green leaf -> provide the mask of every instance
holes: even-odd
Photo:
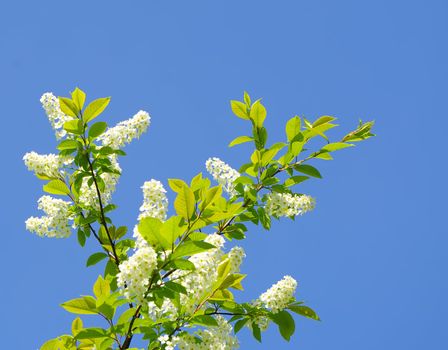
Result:
[[[193,271],[196,269],[194,264],[188,260],[179,259],[177,260],[172,261],[166,266],[173,268],[179,269],[182,270]]]
[[[223,289],[232,288],[240,290],[244,290],[243,289],[241,285],[241,281],[247,276],[244,274],[240,274],[234,273],[236,274],[231,274],[226,277],[224,281],[220,284],[219,289]]]
[[[87,106],[84,112],[83,117],[84,122],[86,123],[92,120],[102,113],[109,103],[110,101],[110,97],[105,97],[107,98],[100,98],[93,101]]]
[[[73,299],[63,303],[61,305],[66,311],[77,314],[97,314],[96,307],[96,303],[94,298],[89,296],[83,296],[85,297]]]
[[[72,134],[79,135],[81,135],[83,132],[83,126],[81,121],[77,119],[75,120],[71,120],[64,123],[63,128],[63,129]]]
[[[249,95],[245,90],[244,93],[244,101],[249,108],[251,105],[251,99]]]
[[[244,319],[239,320],[235,323],[234,328],[234,333],[237,334],[244,326],[249,320],[248,318],[244,318]]]
[[[260,100],[257,100],[252,106],[250,112],[250,119],[252,119],[257,127],[260,128],[262,127],[265,119],[267,115],[267,112],[264,106],[261,104]]]
[[[168,179],[168,183],[170,187],[174,192],[178,193],[182,190],[183,186],[188,186],[183,180],[177,179]]]
[[[205,198],[201,204],[200,209],[203,211],[205,209],[211,204],[215,202],[221,198],[222,193],[222,189],[221,185],[218,185],[207,190],[205,197]]]
[[[322,178],[322,177],[319,171],[314,167],[310,165],[302,164],[303,165],[298,165],[294,166],[294,169],[298,171],[307,175],[312,176],[318,178]]]
[[[258,325],[254,322],[252,324],[252,334],[257,341],[261,343],[262,339],[261,338],[261,331]]]
[[[254,152],[252,153],[250,158],[253,164],[258,166],[261,161],[261,152],[258,150],[254,150]]]
[[[290,144],[290,146],[289,150],[292,156],[292,157],[296,157],[299,155],[303,148],[304,144],[304,142],[295,141]]]
[[[314,128],[320,125],[328,123],[337,119],[335,117],[327,116],[323,116],[319,118],[312,124],[313,129]]]
[[[116,240],[122,238],[127,232],[128,228],[125,226],[121,226],[117,228],[112,236],[112,238]]]
[[[270,314],[270,318],[278,325],[280,333],[285,340],[289,341],[295,330],[295,324],[294,320],[290,314],[286,311],[284,310],[274,314]]]
[[[108,335],[107,331],[101,328],[85,328],[79,332],[75,338],[78,339],[92,339],[99,338],[108,337]]]
[[[43,190],[48,193],[52,194],[61,195],[66,195],[70,194],[70,191],[66,184],[62,181],[58,179],[54,180],[52,180],[43,186]]]
[[[58,150],[63,151],[61,150],[73,149],[77,149],[78,145],[78,142],[74,140],[62,140],[57,147]]]
[[[300,305],[292,305],[288,306],[288,309],[298,314],[306,317],[311,319],[320,321],[320,319],[316,312],[310,308],[306,306]]]
[[[282,148],[275,148],[267,150],[263,153],[263,154],[261,158],[261,165],[264,166],[268,164],[277,154],[280,150]]]
[[[211,249],[216,248],[215,246],[209,243],[201,241],[186,241],[175,249],[175,250],[171,256],[172,261],[173,260],[182,257],[186,256],[190,256]]]
[[[172,216],[166,221],[165,221],[161,227],[160,231],[162,236],[166,239],[170,246],[171,245],[172,245],[180,235],[184,232],[185,228],[181,223],[182,219],[180,216]]]
[[[59,339],[53,339],[46,341],[40,348],[40,350],[58,350],[65,349],[64,343]]]
[[[232,293],[228,290],[224,289],[222,290],[216,290],[213,295],[214,296],[210,297],[209,301],[230,301],[234,299],[234,297]]]
[[[71,328],[71,330],[73,335],[76,336],[77,333],[82,329],[83,329],[83,324],[82,320],[78,317],[77,318],[76,317],[72,323]]]
[[[301,121],[300,117],[296,116],[292,118],[286,123],[286,125],[285,129],[286,133],[288,142],[290,142],[300,133],[301,127]]]
[[[102,298],[109,296],[110,294],[110,286],[108,281],[104,280],[102,276],[100,275],[97,279],[94,285],[93,290],[93,291],[95,295],[98,299],[104,297]]]
[[[244,143],[253,141],[253,138],[248,136],[239,136],[230,142],[228,146],[231,147],[235,146],[236,145]]]
[[[310,178],[307,176],[293,176],[285,180],[285,186],[289,187],[295,185],[304,181]]]
[[[218,325],[217,320],[216,322],[215,318],[210,315],[199,315],[197,316],[196,316],[191,319],[191,323],[194,324],[204,326],[210,326],[217,327]]]
[[[74,102],[70,99],[65,97],[61,97],[57,98],[59,99],[60,108],[63,113],[69,116],[74,117],[76,118],[79,111],[77,107]]]
[[[337,143],[332,143],[328,144],[321,148],[325,151],[331,152],[346,148],[355,146],[352,144],[340,142],[335,142]]]
[[[71,93],[73,102],[75,104],[79,111],[82,110],[83,107],[85,102],[86,96],[86,94],[82,90],[77,87],[76,87],[74,91]]]
[[[164,283],[164,286],[169,289],[177,293],[181,293],[182,294],[187,295],[187,291],[185,287],[178,283],[176,283],[172,281],[169,281]]]
[[[156,246],[160,246],[165,249],[171,248],[172,242],[170,242],[168,237],[164,236],[161,232],[162,223],[159,219],[150,217],[146,217],[141,220],[138,226],[138,230],[144,239],[151,245]]]
[[[78,241],[81,246],[84,247],[86,241],[86,237],[84,231],[83,231],[80,229],[78,229],[77,234]]]
[[[195,212],[195,199],[193,191],[186,185],[183,185],[176,198],[174,204],[175,209],[177,214],[183,217],[188,220],[192,217]]]
[[[101,252],[99,253],[95,253],[89,256],[88,260],[87,258],[86,266],[92,266],[107,258],[107,254],[105,253],[101,253]]]
[[[101,135],[107,128],[107,123],[105,122],[95,122],[90,128],[88,132],[88,134],[89,138],[94,139]]]
[[[333,160],[333,158],[330,154],[329,152],[321,152],[323,153],[319,153],[314,156],[314,158],[325,160]]]
[[[238,117],[242,119],[249,120],[249,116],[247,112],[247,105],[239,101],[233,100],[231,102],[231,108],[234,114]]]
[[[252,130],[252,131],[254,138],[255,145],[257,150],[259,150],[263,149],[266,143],[268,135],[265,127],[260,127],[254,126]]]
[[[346,141],[356,142],[364,140],[376,135],[371,133],[371,130],[374,125],[374,121],[363,123],[360,121],[358,128],[355,130],[346,135],[343,139],[344,143]]]

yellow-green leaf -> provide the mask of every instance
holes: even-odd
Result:
[[[58,97],[61,111],[65,114],[72,117],[77,117],[78,112],[78,108],[77,107],[71,99],[64,97]]]
[[[77,120],[71,120],[64,123],[63,128],[65,130],[70,133],[77,135],[81,135],[83,132],[83,128],[82,123],[80,120],[76,119]]]
[[[83,107],[85,102],[86,96],[86,94],[82,90],[77,87],[76,87],[74,91],[71,93],[72,97],[72,99],[78,110],[82,110]]]
[[[325,151],[331,152],[342,149],[355,146],[354,145],[354,144],[339,142],[335,142],[337,143],[330,143],[321,148]]]
[[[192,217],[195,212],[195,199],[193,191],[186,185],[183,185],[178,194],[175,200],[174,205],[177,214],[183,217],[188,220]]]
[[[93,290],[94,293],[97,298],[102,298],[109,296],[110,292],[110,286],[108,281],[103,279],[104,278],[100,275],[96,281],[94,285]]]
[[[323,124],[328,123],[337,119],[335,117],[327,116],[323,116],[319,118],[312,124],[313,128]]]
[[[233,100],[231,102],[231,108],[234,114],[238,117],[242,119],[248,120],[249,118],[249,116],[247,112],[247,108],[246,104],[239,101]]]
[[[52,194],[61,195],[66,195],[70,193],[70,191],[66,184],[62,181],[58,179],[49,182],[43,186],[43,190],[48,193]]]
[[[87,106],[84,112],[83,117],[84,122],[88,122],[92,120],[102,113],[109,103],[110,101],[110,97],[105,97],[107,98],[100,98],[93,101]]]
[[[300,117],[296,116],[292,118],[286,123],[285,131],[287,136],[288,143],[289,142],[290,142],[300,133],[301,127],[301,121]]]
[[[239,136],[230,142],[228,146],[231,147],[235,146],[236,145],[248,142],[253,141],[253,138],[248,136]]]
[[[261,128],[265,119],[267,115],[267,112],[265,108],[258,99],[252,106],[250,112],[250,119],[254,121],[255,125],[259,128]]]
[[[187,186],[187,185],[183,180],[177,179],[168,179],[168,183],[170,187],[174,192],[178,193],[182,190],[183,186]]]
[[[90,296],[83,296],[85,297],[73,299],[63,303],[61,305],[66,311],[77,314],[97,314],[96,309],[96,302],[94,298]]]
[[[82,329],[83,329],[83,324],[82,320],[78,317],[77,318],[76,317],[72,323],[71,328],[71,329],[73,336],[76,336],[78,332]]]
[[[163,237],[168,241],[169,245],[173,244],[176,240],[185,230],[185,226],[180,225],[182,218],[179,216],[173,216],[168,219],[168,220],[164,222],[160,229],[160,232]]]

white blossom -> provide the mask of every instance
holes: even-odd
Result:
[[[56,138],[59,139],[66,136],[67,132],[63,128],[64,123],[74,118],[64,114],[61,110],[58,98],[51,93],[47,92],[42,95],[40,101],[45,111],[53,129],[55,130]]]
[[[174,350],[175,346],[179,340],[180,339],[176,336],[170,336],[166,334],[158,337],[160,344],[165,346],[164,349],[165,350]]]
[[[170,279],[186,288],[187,294],[180,294],[180,302],[185,313],[193,313],[203,298],[212,291],[212,289],[218,278],[218,267],[228,258],[231,267],[229,273],[237,273],[245,254],[243,249],[239,247],[234,247],[226,256],[222,249],[225,241],[223,237],[217,234],[207,235],[204,241],[215,246],[215,248],[193,255],[188,260],[193,263],[195,267],[195,271],[178,270],[171,274]],[[170,299],[165,299],[161,307],[157,306],[153,301],[148,302],[148,315],[150,319],[156,320],[162,318],[167,318],[173,320],[177,317],[178,312],[177,308]],[[135,225],[134,232],[137,249],[148,246],[148,244],[142,237],[138,231],[138,227]],[[204,303],[203,308],[207,307]]]
[[[142,247],[148,246],[148,244],[144,238],[143,238],[138,229],[138,225],[135,225],[133,231],[133,237],[135,238],[136,242],[135,248],[138,249]]]
[[[311,197],[307,195],[301,195],[286,193],[280,193],[275,192],[268,194],[266,203],[265,208],[268,214],[278,217],[286,216],[287,217],[291,217],[297,215],[302,215],[307,212],[312,210],[315,206],[315,200]]]
[[[157,306],[153,301],[151,301],[147,303],[148,309],[147,313],[149,318],[156,322],[156,321],[160,319],[165,318],[169,319],[173,321],[176,319],[177,315],[177,311],[178,311],[176,307],[170,299],[164,299],[163,303],[161,307]]]
[[[238,247],[233,247],[228,254],[228,256],[231,266],[230,273],[238,273],[240,269],[240,266],[244,258],[246,257],[245,253],[244,248],[236,246]]]
[[[70,164],[74,159],[70,157],[62,157],[58,155],[52,154],[46,154],[42,155],[35,152],[29,152],[24,155],[23,160],[29,171],[33,171],[37,175],[44,175],[48,177],[56,178],[59,177],[62,171],[61,168],[65,165]]]
[[[224,253],[221,249],[225,242],[222,236],[217,234],[207,235],[204,241],[217,247],[192,256],[188,260],[195,265],[195,270],[190,272],[178,270],[170,276],[187,289],[187,295],[181,295],[181,303],[187,312],[192,312],[203,296],[212,291],[213,284],[214,284],[218,277],[218,265],[221,263]]]
[[[291,301],[297,287],[297,281],[290,276],[284,276],[282,280],[281,280],[275,284],[259,297],[259,299],[266,307],[271,309],[275,313],[283,310]]]
[[[270,321],[268,317],[264,316],[258,316],[253,319],[254,323],[259,327],[261,332],[262,332],[266,331],[269,325]],[[252,328],[252,324],[250,322],[249,324],[249,328]]]
[[[40,236],[42,236],[61,238],[70,236],[71,230],[69,223],[70,217],[69,209],[72,203],[46,195],[38,199],[38,209],[43,210],[46,215],[41,217],[31,217],[26,220],[26,229]]]
[[[121,148],[132,141],[134,138],[139,138],[142,133],[146,131],[150,124],[150,117],[148,113],[141,110],[131,118],[127,120],[123,121],[119,123],[115,126],[106,130],[107,131],[98,138],[104,146],[109,146],[115,149]]]
[[[161,182],[151,179],[150,181],[146,181],[142,186],[143,192],[143,203],[140,208],[141,213],[138,218],[140,220],[145,217],[150,217],[159,219],[163,221],[166,219],[168,208],[168,200],[166,196],[166,191]]]
[[[210,158],[206,161],[206,169],[218,183],[222,185],[223,189],[232,196],[236,194],[233,182],[240,176],[239,172],[232,168],[227,164],[218,158],[214,157]]]
[[[232,334],[232,326],[221,316],[217,316],[216,319],[218,326],[212,326],[205,329],[201,329],[195,332],[195,335],[201,338],[203,342],[197,342],[195,338],[192,334],[185,333],[179,337],[177,344],[180,350],[230,350],[239,348],[238,340]]]
[[[81,185],[79,193],[79,203],[85,208],[99,208],[99,201],[97,192],[94,182],[89,185],[88,181],[89,177],[84,177]],[[120,175],[113,173],[103,173],[99,175],[104,183],[105,187],[103,191],[101,191],[101,200],[104,207],[112,201],[112,195],[115,191]],[[112,168],[117,171],[121,172],[121,169],[117,160],[115,156],[110,156],[109,158],[112,164]]]
[[[119,287],[123,288],[123,294],[129,299],[135,296],[139,302],[142,302],[149,285],[151,275],[157,264],[157,255],[154,249],[149,246],[143,247],[136,250],[132,256],[127,260],[123,261],[119,266],[120,271],[117,275],[117,283]]]

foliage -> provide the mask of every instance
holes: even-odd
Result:
[[[117,208],[111,198],[121,172],[117,157],[126,155],[122,147],[146,131],[150,123],[150,116],[142,110],[132,118],[110,128],[105,121],[97,121],[109,103],[110,98],[99,98],[85,106],[86,94],[77,87],[70,96],[56,98],[50,93],[44,94],[41,101],[59,140],[57,155],[39,155],[34,152],[24,155],[25,164],[44,182],[43,191],[51,195],[62,196],[64,200],[43,196],[38,205],[47,215],[29,218],[26,223],[29,230],[42,236],[65,237],[70,234],[70,223],[76,230],[79,243],[83,247],[88,239],[95,239],[100,250],[89,257],[85,265],[104,264],[104,273],[93,285],[92,293],[61,303],[65,310],[76,315],[96,315],[105,320],[107,326],[85,327],[79,316],[74,319],[70,334],[61,335],[42,344],[41,350],[73,349],[131,349],[133,339],[137,336],[147,341],[147,349],[230,349],[238,347],[237,339],[230,331],[237,333],[246,326],[258,341],[270,323],[276,324],[282,337],[289,341],[295,330],[294,313],[315,320],[320,320],[313,310],[293,297],[298,283],[288,275],[252,302],[237,302],[233,293],[241,293],[246,275],[240,273],[240,266],[245,254],[243,249],[236,246],[226,253],[223,243],[243,240],[252,225],[260,225],[269,231],[272,218],[288,217],[293,218],[314,208],[314,200],[309,196],[292,192],[297,185],[312,178],[322,178],[321,173],[308,162],[316,159],[331,160],[333,152],[353,146],[355,142],[371,138],[373,122],[362,123],[338,142],[330,142],[325,133],[336,126],[334,117],[323,116],[313,122],[297,116],[286,122],[284,141],[268,144],[268,132],[264,125],[268,113],[260,100],[253,102],[246,92],[243,101],[231,101],[231,111],[246,122],[251,132],[249,136],[235,137],[229,147],[251,142],[254,149],[238,172],[217,158],[210,158],[205,165],[217,186],[212,186],[211,180],[200,173],[189,182],[179,179],[168,179],[169,186],[176,195],[173,214],[168,215],[168,202],[163,185],[155,179],[143,184],[144,200],[138,222],[131,236],[127,227],[114,225],[111,215]],[[312,139],[324,140],[324,145],[313,151],[309,149]]]

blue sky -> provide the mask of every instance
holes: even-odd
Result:
[[[307,183],[300,190],[317,198],[316,211],[293,222],[276,222],[269,233],[254,228],[243,243],[248,255],[242,269],[249,274],[246,284],[247,299],[254,298],[287,273],[299,280],[298,296],[319,311],[322,323],[297,318],[297,332],[290,343],[285,343],[274,328],[265,334],[262,345],[255,344],[248,332],[241,332],[241,349],[305,349],[310,350],[447,349],[446,315],[448,308],[446,204],[446,109],[448,72],[447,23],[448,5],[447,1],[345,1],[153,1],[19,1],[2,2],[0,14],[0,93],[2,104],[2,193],[1,208],[3,278],[1,287],[3,348],[36,349],[44,340],[68,331],[72,317],[57,304],[82,294],[88,294],[99,269],[84,267],[87,256],[94,251],[93,241],[82,251],[73,237],[66,240],[41,239],[25,231],[24,219],[35,214],[42,183],[26,171],[21,159],[25,151],[53,152],[56,142],[38,100],[46,90],[62,96],[78,85],[92,98],[111,95],[113,99],[105,116],[111,124],[131,116],[140,109],[148,110],[153,118],[149,133],[127,148],[128,155],[122,161],[123,174],[115,199],[120,208],[114,218],[118,224],[134,225],[141,199],[140,185],[147,179],[188,178],[203,170],[206,158],[216,155],[238,168],[249,154],[226,146],[232,138],[247,133],[244,122],[230,115],[229,100],[239,98],[246,89],[254,98],[263,97],[268,111],[267,125],[272,140],[283,138],[284,122],[295,114],[313,119],[321,115],[335,115],[341,127],[332,134],[335,140],[360,119],[376,119],[376,138],[336,155],[333,162],[316,163],[325,178]]]

